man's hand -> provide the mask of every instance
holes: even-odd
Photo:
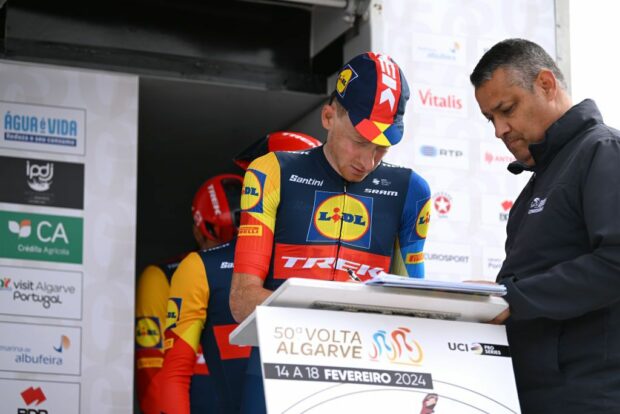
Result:
[[[507,308],[499,314],[493,319],[489,321],[486,322],[486,323],[499,325],[503,324],[510,315],[510,310],[511,309]],[[497,283],[486,280],[468,280],[462,282],[467,283],[473,283],[493,285],[497,285]]]
[[[508,307],[493,319],[486,323],[499,325],[503,324],[510,315],[510,310]]]

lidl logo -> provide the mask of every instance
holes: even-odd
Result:
[[[141,317],[136,320],[136,328],[135,339],[137,345],[142,348],[161,348],[162,344],[161,339],[162,339],[159,318],[153,317]]]
[[[0,257],[7,258],[72,263],[82,263],[83,218],[0,211]]]
[[[358,77],[358,75],[349,64],[339,73],[336,88],[336,89],[340,96],[344,97],[348,84]]]
[[[386,360],[392,363],[411,365],[420,365],[424,357],[423,349],[419,343],[412,337],[410,329],[405,327],[398,327],[389,333],[385,330],[378,330],[373,334],[372,349],[369,356],[372,361],[381,361]]]
[[[370,247],[372,223],[373,198],[362,196],[320,191],[316,191],[312,219],[309,228],[307,241],[328,241],[339,240],[346,244],[366,248]]]
[[[249,169],[245,174],[241,198],[241,207],[243,211],[259,213],[263,213],[263,195],[266,178],[266,175],[257,170]]]
[[[53,349],[57,352],[62,354],[63,350],[67,350],[69,349],[71,344],[70,340],[66,335],[62,335],[59,342],[60,342],[58,347],[53,347]]]
[[[415,228],[415,232],[419,238],[425,239],[427,235],[430,221],[431,202],[429,198],[425,203],[419,211],[416,221]]]
[[[182,298],[173,298],[168,298],[166,323],[165,330],[170,329],[175,327],[179,319],[182,302]]]

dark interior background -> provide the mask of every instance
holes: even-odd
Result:
[[[318,3],[334,2],[330,7],[307,4],[313,0],[161,0],[92,1],[0,0],[0,58],[122,72],[139,75],[138,176],[136,273],[147,265],[195,248],[191,230],[190,206],[194,192],[205,178],[224,172],[242,172],[230,161],[233,155],[266,133],[286,129],[306,132],[320,139],[324,137],[317,110],[328,95],[328,81],[343,63],[347,42],[360,34],[360,17],[369,0],[322,0]]]

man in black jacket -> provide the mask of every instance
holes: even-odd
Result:
[[[540,46],[522,39],[509,39],[496,44],[480,60],[470,77],[481,112],[494,126],[496,134],[518,160],[508,167],[515,175],[525,170],[534,173],[513,206],[507,226],[506,258],[497,278],[497,282],[506,286],[509,309],[495,318],[494,323],[506,323],[521,406],[523,413],[620,413],[620,132],[605,125],[594,101],[586,100],[573,107],[562,74],[552,59]]]

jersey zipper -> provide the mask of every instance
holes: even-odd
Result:
[[[337,272],[337,266],[339,258],[339,254],[341,246],[342,240],[341,242],[344,223],[343,216],[345,211],[346,203],[347,187],[347,183],[345,180],[344,184],[343,191],[344,198],[343,196],[343,202],[341,214],[339,233],[336,253],[333,265],[332,272],[332,280],[335,280],[336,270]]]

